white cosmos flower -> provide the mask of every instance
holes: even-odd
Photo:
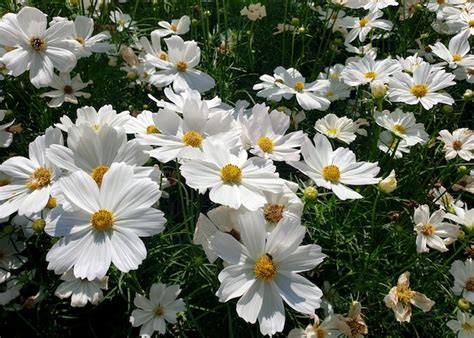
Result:
[[[445,252],[449,250],[446,246],[454,242],[457,238],[459,234],[459,226],[445,222],[441,222],[446,215],[444,211],[438,210],[431,215],[430,214],[428,205],[422,205],[415,209],[413,220],[415,224],[414,230],[417,234],[416,243],[418,253],[429,252],[428,247],[432,248],[441,252]]]
[[[390,76],[396,72],[401,71],[401,66],[397,61],[389,58],[384,60],[376,61],[373,55],[368,54],[359,60],[348,64],[341,73],[341,77],[346,84],[350,86],[357,86],[369,83],[375,80],[385,83],[387,83],[390,78]]]
[[[75,52],[78,58],[84,57],[88,57],[92,55],[92,53],[104,53],[110,50],[113,46],[105,41],[110,39],[111,37],[110,33],[107,31],[102,32],[93,36],[92,36],[94,28],[94,23],[93,19],[88,17],[82,16],[76,16],[74,23],[72,35],[73,39],[79,43],[81,47]]]
[[[123,130],[118,130],[110,126],[105,125],[97,132],[84,125],[80,125],[69,129],[67,143],[68,147],[57,145],[51,146],[47,151],[47,156],[50,161],[60,168],[70,172],[83,171],[92,177],[100,187],[102,182],[104,175],[110,168],[113,163],[125,163],[133,167],[134,173],[140,177],[155,177],[154,167],[141,167],[149,159],[149,155],[144,151],[149,149],[134,140],[127,141],[127,136]]]
[[[261,207],[267,202],[263,191],[268,191],[277,193],[283,190],[283,182],[275,171],[276,167],[272,164],[271,160],[266,160],[258,157],[254,157],[249,159],[246,151],[242,149],[235,156],[225,144],[213,142],[207,138],[202,144],[202,159],[198,159],[184,162],[181,167],[181,174],[186,180],[186,184],[192,188],[197,189],[203,194],[208,188],[210,191],[209,197],[211,201],[237,209],[243,206],[249,210],[256,210]]]
[[[109,16],[110,20],[116,24],[117,26],[117,32],[121,32],[125,29],[127,29],[131,28],[134,23],[135,23],[128,14],[124,14],[120,9],[112,11],[111,11]]]
[[[79,73],[72,80],[70,73],[61,73],[59,76],[54,73],[52,80],[48,85],[48,86],[53,88],[54,90],[41,94],[41,97],[48,97],[53,99],[48,103],[48,107],[54,108],[59,107],[65,102],[76,104],[78,104],[78,97],[90,98],[91,94],[80,91],[94,82],[90,81],[83,83]]]
[[[464,207],[464,202],[459,199],[456,200],[450,193],[448,193],[446,188],[442,186],[436,186],[428,192],[431,197],[432,195],[432,199],[436,205],[437,205],[446,212],[456,214]]]
[[[435,43],[434,45],[430,45],[432,52],[440,58],[447,62],[449,67],[454,69],[459,66],[466,67],[474,67],[474,55],[468,54],[470,51],[468,36],[465,34],[463,35],[457,35],[452,38],[449,42],[448,48],[440,42]]]
[[[259,77],[259,80],[264,81],[253,86],[253,90],[258,90],[257,95],[259,97],[268,98],[269,100],[279,102],[282,98],[289,99],[293,96],[291,93],[287,93],[282,91],[281,89],[284,85],[284,80],[283,76],[286,71],[284,67],[278,66],[280,67],[275,68],[273,76],[265,74]],[[293,71],[292,67],[289,71]]]
[[[54,67],[62,72],[67,72],[73,69],[76,64],[76,58],[73,52],[77,43],[66,40],[71,36],[73,28],[73,23],[68,21],[63,21],[51,26],[47,30],[47,22],[46,15],[36,8],[30,7],[24,7],[16,14],[6,14],[0,22],[0,44],[6,46],[14,48],[2,56],[1,62],[6,66],[13,76],[19,76],[27,70],[29,70],[30,80],[33,85],[38,88],[46,85],[52,80]]]
[[[463,312],[459,309],[457,312],[457,320],[449,320],[446,324],[454,333],[458,338],[472,338],[474,335],[474,317],[468,313]]]
[[[288,338],[323,338],[327,337],[330,338],[334,338],[339,337],[345,335],[349,337],[351,336],[351,332],[350,328],[344,321],[337,317],[337,315],[332,314],[327,317],[321,322],[318,316],[314,314],[314,323],[309,325],[304,329],[293,329],[288,333]]]
[[[226,302],[231,299],[241,297],[237,303],[237,314],[247,322],[255,323],[258,318],[262,335],[272,335],[283,330],[285,322],[285,315],[283,300],[296,311],[309,315],[314,314],[315,309],[320,307],[322,292],[319,288],[298,273],[312,269],[321,263],[326,256],[321,253],[321,247],[315,244],[300,246],[305,234],[305,228],[301,226],[299,221],[289,218],[281,221],[271,233],[267,234],[265,230],[263,216],[259,213],[249,212],[239,216],[238,220],[241,230],[241,243],[230,235],[218,231],[211,239],[211,248],[218,256],[224,260],[226,266],[220,273],[218,278],[221,284],[216,294],[221,302]]]
[[[137,134],[137,139],[140,143],[157,147],[149,152],[150,156],[164,163],[177,159],[198,159],[202,158],[202,144],[205,139],[210,137],[226,144],[229,148],[238,145],[240,135],[239,130],[233,128],[233,118],[230,113],[215,115],[209,117],[209,112],[206,102],[195,99],[189,99],[185,101],[183,109],[183,117],[167,109],[160,109],[156,117],[159,133],[141,134]]]
[[[13,121],[3,124],[0,125],[0,148],[6,148],[10,146],[13,140],[13,135],[11,132],[5,131],[14,123],[14,119]],[[1,120],[2,122],[5,117],[6,110],[0,110],[0,122]]]
[[[332,139],[337,139],[347,144],[349,144],[356,139],[356,133],[359,133],[360,124],[344,116],[339,118],[334,114],[326,114],[323,118],[317,120],[315,124],[315,128],[317,132],[323,134]]]
[[[175,92],[180,92],[189,89],[197,90],[200,92],[206,92],[215,86],[214,79],[205,73],[194,68],[199,64],[202,52],[195,41],[185,41],[180,37],[175,35],[164,40],[168,48],[168,60],[163,60],[159,58],[147,56],[146,59],[148,63],[159,70],[150,77],[150,83],[159,87],[164,87],[173,84],[173,88]]]
[[[456,75],[456,79],[459,80],[465,80],[469,83],[474,83],[474,66],[471,65],[467,67],[457,67],[454,71],[453,73]]]
[[[465,208],[456,208],[455,210],[456,214],[446,213],[445,218],[449,219],[464,227],[468,230],[474,229],[474,208],[470,209],[467,209],[467,205]]]
[[[130,319],[132,326],[136,327],[141,326],[140,333],[139,333],[141,337],[152,337],[155,330],[160,334],[166,334],[166,322],[173,324],[177,323],[177,313],[185,310],[185,304],[182,298],[177,299],[177,297],[181,291],[178,285],[168,285],[161,283],[156,283],[151,286],[149,299],[142,295],[136,294],[134,300],[134,305],[139,309],[135,309],[132,313]]]
[[[403,71],[409,73],[413,73],[416,68],[420,65],[425,63],[424,59],[420,57],[418,51],[415,55],[409,56],[405,58],[398,56],[397,55],[397,59],[401,66]],[[438,67],[438,69],[442,69],[440,68]]]
[[[333,151],[330,141],[324,135],[316,134],[314,138],[314,146],[308,138],[304,141],[301,148],[301,152],[304,160],[299,162],[289,162],[287,163],[299,170],[310,178],[316,185],[332,190],[340,200],[364,198],[363,196],[345,185],[364,185],[377,184],[381,179],[375,177],[380,170],[377,162],[373,163],[365,162],[356,162],[355,154],[350,149],[340,147]]]
[[[339,23],[342,27],[351,28],[345,39],[345,43],[348,44],[354,40],[358,37],[360,42],[364,42],[368,34],[372,29],[376,28],[388,31],[392,29],[393,25],[390,21],[378,19],[383,16],[383,11],[371,11],[365,16],[361,18],[348,16],[340,20]]]
[[[320,92],[331,102],[339,100],[343,100],[350,97],[351,89],[350,87],[345,84],[342,80],[338,80],[330,79],[329,82],[329,87],[328,87]]]
[[[56,296],[62,299],[71,298],[70,303],[72,307],[84,307],[89,302],[96,306],[103,297],[103,293],[102,289],[107,290],[108,286],[108,277],[98,278],[90,281],[87,279],[76,278],[72,270],[69,270],[60,277],[63,282],[59,285],[55,291]]]
[[[131,117],[124,126],[125,132],[129,134],[141,134],[146,135],[160,133],[160,131],[158,128],[159,121],[158,117],[158,113],[154,113],[148,110],[144,110],[139,114],[135,117]]]
[[[145,37],[141,37],[139,40],[141,46],[144,50],[146,54],[150,58],[156,58],[167,61],[168,59],[168,54],[162,50],[161,45],[161,36],[159,30],[155,30],[151,32],[151,37],[150,41]]]
[[[474,35],[474,25],[472,25],[474,18],[474,12],[466,12],[461,10],[460,14],[451,18],[449,18],[446,22],[449,27],[458,33],[458,35],[465,35],[469,37]]]
[[[139,237],[145,237],[154,235],[163,231],[166,220],[162,212],[151,207],[158,201],[160,194],[159,187],[147,178],[136,179],[133,173],[133,168],[123,163],[114,163],[103,177],[100,189],[94,180],[87,174],[82,171],[74,172],[57,182],[72,210],[66,210],[59,206],[51,211],[52,221],[46,226],[45,230],[49,235],[62,238],[48,251],[46,259],[49,263],[48,268],[58,274],[63,273],[73,268],[75,277],[92,280],[105,277],[111,262],[122,272],[127,272],[138,267],[146,256],[146,249]]]
[[[452,134],[447,130],[440,130],[438,139],[444,142],[444,146],[445,156],[446,160],[450,160],[458,156],[467,161],[474,159],[474,132],[466,128],[461,128],[454,130]]]
[[[368,12],[374,12],[385,8],[389,6],[397,6],[399,5],[397,1],[395,0],[348,0],[346,6],[349,8],[353,8],[357,9],[362,8],[368,10],[370,11]]]
[[[0,284],[6,282],[11,276],[11,271],[19,268],[27,261],[26,257],[19,255],[26,247],[24,242],[15,240],[14,238],[8,235],[2,235],[0,238]]]
[[[183,35],[189,32],[191,22],[189,16],[185,15],[179,19],[175,19],[170,22],[172,23],[170,23],[166,21],[159,21],[158,24],[163,29],[157,29],[158,32],[161,37],[165,37],[169,35]]]
[[[392,113],[386,110],[382,112],[375,112],[374,116],[375,118],[375,122],[380,126],[390,131],[400,138],[405,140],[407,146],[412,146],[419,143],[423,144],[427,142],[429,136],[426,132],[422,123],[417,123],[413,113],[411,112],[403,112],[400,108],[396,108]]]
[[[410,151],[409,147],[405,139],[402,139],[398,137],[390,131],[386,130],[380,133],[377,143],[378,148],[385,153],[387,153],[396,158],[402,158],[404,153],[409,153]]]
[[[53,165],[46,156],[46,151],[51,145],[56,144],[62,145],[63,141],[62,135],[60,130],[51,127],[46,130],[45,135],[39,136],[29,145],[29,158],[17,156],[8,159],[0,165],[0,171],[9,176],[10,183],[0,187],[0,201],[4,202],[0,206],[0,219],[8,216],[17,211],[21,215],[27,215],[39,212],[46,206],[50,197],[52,184],[57,180],[60,175],[60,169]]]
[[[389,82],[389,97],[392,102],[401,102],[412,105],[421,103],[424,108],[428,110],[438,103],[442,103],[452,105],[454,102],[453,98],[447,93],[437,91],[456,84],[454,80],[456,76],[434,67],[427,63],[423,63],[416,68],[413,72],[413,77],[403,72],[395,73]]]
[[[240,211],[226,206],[220,206],[207,212],[207,216],[201,213],[196,224],[193,239],[193,244],[197,245],[201,245],[210,263],[214,263],[218,257],[210,248],[210,238],[218,231],[230,234],[240,242],[240,227],[237,221],[237,217]]]
[[[451,275],[455,278],[454,285],[451,289],[454,294],[458,296],[461,296],[471,303],[474,302],[474,261],[470,258],[464,262],[457,260],[452,263],[450,270]]]
[[[300,157],[300,150],[298,149],[303,141],[304,135],[302,131],[298,131],[285,134],[290,126],[290,117],[277,111],[272,111],[269,115],[268,107],[263,104],[257,104],[252,109],[252,115],[244,123],[245,131],[249,139],[251,148],[250,152],[258,156],[271,159],[275,161],[298,161]]]
[[[87,106],[77,109],[77,118],[75,124],[67,115],[63,115],[60,119],[60,123],[55,124],[56,127],[66,132],[72,127],[76,125],[86,125],[95,131],[99,131],[105,125],[111,126],[117,129],[122,129],[131,117],[129,111],[124,111],[118,114],[111,105],[104,105],[98,111],[93,107]]]

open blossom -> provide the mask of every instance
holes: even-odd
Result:
[[[385,83],[387,83],[391,75],[401,70],[400,64],[395,60],[388,58],[384,60],[376,61],[373,55],[368,54],[358,61],[350,62],[341,73],[341,77],[346,84],[352,86],[357,86],[369,83],[376,80]]]
[[[48,85],[54,89],[54,90],[41,94],[41,97],[48,97],[53,99],[48,103],[48,107],[54,108],[59,107],[65,102],[76,104],[78,104],[78,97],[90,98],[91,94],[81,91],[90,84],[92,84],[92,80],[85,83],[83,83],[79,73],[72,80],[70,73],[61,73],[59,76],[54,73],[52,80]]]
[[[62,72],[67,72],[73,69],[76,64],[76,57],[74,53],[77,43],[68,40],[72,35],[73,27],[73,23],[68,21],[62,21],[50,26],[47,30],[47,20],[46,15],[36,8],[30,7],[24,7],[16,14],[6,14],[0,22],[0,44],[6,46],[13,48],[2,56],[1,61],[7,68],[13,76],[18,76],[29,70],[30,81],[35,87],[39,88],[49,84],[53,77],[53,72],[55,68]]]
[[[457,320],[452,320],[448,321],[446,325],[456,334],[458,338],[470,338],[474,336],[474,317],[468,313],[463,312],[459,310],[457,312]]]
[[[110,20],[116,24],[117,26],[117,32],[121,32],[125,29],[127,29],[131,28],[134,23],[131,18],[128,14],[124,13],[119,9],[117,10],[111,11],[109,16]]]
[[[245,6],[240,12],[241,16],[247,16],[248,19],[252,21],[256,21],[257,19],[261,19],[266,16],[266,9],[264,5],[261,5],[261,3],[256,3],[258,4],[251,4],[247,6],[249,7]]]
[[[405,139],[399,138],[395,134],[388,130],[385,130],[380,133],[379,138],[377,142],[377,147],[385,153],[387,153],[396,158],[402,158],[404,153],[409,153],[410,151],[409,147]]]
[[[347,35],[345,41],[346,45],[358,38],[360,42],[364,42],[367,36],[372,29],[376,28],[388,31],[392,29],[393,25],[390,21],[386,20],[378,19],[383,16],[383,12],[378,10],[369,12],[366,16],[360,18],[347,16],[339,21],[339,24],[343,27],[351,29]]]
[[[314,315],[314,323],[309,325],[304,329],[293,329],[288,333],[288,338],[315,338],[334,337],[338,337],[342,335],[349,336],[351,331],[349,326],[342,320],[336,315],[331,315],[326,317],[322,322],[317,315]]]
[[[5,148],[9,147],[13,140],[13,135],[11,132],[7,131],[8,128],[13,125],[14,121],[13,119],[13,121],[0,125],[0,148]],[[5,110],[0,110],[0,122],[1,120],[2,122],[5,117]]]
[[[301,151],[304,161],[287,163],[299,170],[306,175],[317,185],[332,190],[337,197],[342,200],[363,198],[362,195],[346,186],[347,185],[366,185],[379,183],[380,179],[375,177],[380,170],[376,163],[362,162],[356,162],[355,154],[349,149],[340,147],[335,150],[332,149],[332,145],[326,137],[320,134],[316,134],[314,138],[314,146],[308,138],[303,143],[301,147]]]
[[[134,300],[134,305],[138,308],[133,311],[130,317],[131,324],[135,327],[141,326],[140,333],[140,337],[151,337],[156,330],[160,334],[166,334],[166,322],[173,324],[177,323],[177,313],[185,310],[185,304],[182,298],[176,299],[181,291],[178,285],[168,285],[161,283],[156,283],[151,286],[149,299],[142,295],[136,293]]]
[[[189,16],[185,15],[178,19],[174,19],[170,23],[166,21],[158,21],[158,25],[163,28],[157,29],[158,34],[162,37],[165,37],[169,35],[184,35],[189,31],[191,22]]]
[[[426,132],[422,123],[417,123],[413,113],[411,112],[404,112],[398,108],[391,112],[387,111],[379,112],[375,112],[374,116],[375,118],[375,122],[380,126],[388,130],[405,141],[407,146],[412,146],[419,143],[423,144],[427,141],[429,136]]]
[[[452,134],[447,130],[440,130],[438,139],[444,142],[444,146],[445,156],[446,160],[450,160],[458,156],[467,161],[474,159],[474,132],[466,128],[461,128],[454,130]]]
[[[346,326],[347,329],[344,330],[344,335],[350,338],[363,338],[363,336],[368,334],[368,327],[363,319],[361,310],[362,308],[361,303],[357,301],[353,301],[350,308],[349,313],[345,316],[340,315],[336,315],[336,318],[343,322]]]
[[[372,12],[383,9],[389,6],[397,6],[399,5],[397,1],[395,0],[348,0],[346,6],[346,7],[351,8],[356,8],[354,9],[362,8],[368,10]]]
[[[74,269],[74,276],[78,278],[86,278],[91,281],[95,279],[105,277],[112,262],[121,272],[127,272],[138,267],[145,258],[147,253],[145,246],[140,238],[154,235],[163,231],[166,220],[162,212],[152,207],[158,200],[161,194],[157,185],[147,178],[136,179],[133,174],[133,168],[123,163],[114,163],[104,175],[100,189],[94,179],[82,171],[76,171],[58,181],[58,185],[64,198],[69,205],[68,209],[59,206],[52,210],[51,215],[52,221],[47,224],[45,231],[51,236],[62,237],[47,253],[48,268],[58,274]]]
[[[429,251],[429,247],[442,252],[449,251],[446,246],[454,242],[457,238],[460,231],[458,226],[446,222],[442,222],[446,215],[444,211],[440,210],[435,211],[431,216],[430,214],[428,205],[422,205],[415,209],[413,220],[415,225],[414,230],[417,234],[416,243],[418,253],[427,252]]]
[[[93,52],[94,53],[104,53],[110,50],[113,46],[105,41],[109,40],[111,37],[110,33],[106,31],[93,35],[94,25],[94,19],[83,16],[76,16],[74,23],[72,35],[73,39],[80,45],[75,52],[78,58],[91,56]]]
[[[71,298],[70,303],[72,307],[84,307],[89,302],[96,306],[103,297],[103,289],[107,291],[108,285],[108,277],[98,278],[90,281],[86,279],[76,278],[71,269],[69,271],[63,274],[60,279],[63,281],[54,292],[56,296],[62,299]]]
[[[398,322],[410,322],[412,311],[412,305],[417,307],[426,312],[430,311],[435,302],[430,299],[421,293],[410,289],[410,284],[409,280],[410,274],[409,272],[405,272],[399,276],[397,284],[390,290],[389,294],[385,296],[384,301],[387,307],[392,309]]]
[[[285,314],[283,300],[296,311],[310,315],[314,314],[315,309],[320,307],[322,292],[317,286],[298,274],[312,269],[321,263],[326,256],[321,251],[321,247],[314,244],[299,246],[305,234],[305,227],[301,226],[299,221],[289,218],[279,223],[271,233],[266,233],[262,216],[258,213],[248,212],[238,216],[241,232],[241,243],[229,234],[218,232],[211,238],[211,249],[227,264],[218,277],[221,284],[216,294],[221,302],[226,302],[231,299],[241,297],[237,303],[237,314],[247,322],[254,323],[258,320],[260,325],[260,330],[263,335],[272,335],[283,330],[285,322]]]
[[[454,79],[455,75],[447,73],[443,70],[434,67],[427,63],[423,63],[416,68],[413,72],[413,77],[403,72],[394,73],[389,82],[389,99],[393,102],[401,102],[412,105],[421,103],[424,108],[428,110],[438,103],[442,103],[452,105],[454,102],[453,98],[447,93],[439,92],[440,90],[450,86],[455,85]]]
[[[451,289],[455,295],[461,296],[460,295],[468,301],[472,303],[474,302],[474,264],[473,259],[469,258],[464,262],[458,260],[454,261],[451,266],[450,271],[451,275],[455,278],[454,285]]]
[[[474,68],[474,55],[468,54],[470,51],[469,41],[466,35],[457,35],[449,41],[448,49],[442,42],[438,42],[431,46],[432,52],[440,58],[447,62],[450,68],[455,68],[459,66],[466,67]]]
[[[316,131],[327,136],[329,138],[333,139],[337,139],[347,144],[350,143],[356,139],[356,133],[360,134],[364,134],[364,131],[360,127],[360,121],[354,121],[344,116],[339,118],[334,114],[331,113],[316,121],[315,126]]]
[[[195,41],[185,41],[180,37],[175,35],[164,40],[168,48],[168,58],[164,60],[153,56],[151,57],[147,55],[146,59],[148,63],[159,70],[150,77],[150,83],[159,87],[165,87],[172,83],[175,92],[179,92],[191,89],[197,90],[200,92],[206,92],[215,86],[215,82],[213,78],[207,74],[194,68],[199,64],[202,52]]]

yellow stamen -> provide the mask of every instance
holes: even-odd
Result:
[[[359,20],[359,26],[361,27],[365,27],[369,22],[369,20],[365,18],[363,18]]]
[[[305,84],[303,82],[299,81],[297,81],[294,85],[294,89],[299,92],[300,92],[305,89]]]
[[[185,143],[187,145],[195,148],[200,147],[204,139],[202,135],[199,133],[195,131],[189,131],[185,133],[182,138],[183,143]]]
[[[240,183],[242,175],[242,173],[241,169],[237,166],[232,164],[228,164],[223,167],[220,169],[221,179],[226,183]]]
[[[34,50],[40,52],[38,51],[43,51],[47,48],[47,44],[45,40],[41,38],[37,37],[32,37],[30,40],[30,45],[32,48]]]
[[[428,92],[428,85],[426,84],[415,84],[417,85],[413,85],[410,89],[410,92],[415,96],[419,98],[426,96],[426,95]]]
[[[274,144],[272,140],[268,137],[260,137],[257,142],[258,146],[260,147],[262,151],[266,153],[270,153],[272,152],[274,148]]]
[[[277,272],[277,266],[273,261],[271,257],[267,254],[264,254],[266,255],[261,256],[256,262],[254,266],[254,271],[257,279],[260,279],[266,282],[268,282],[272,280],[275,276]]]
[[[113,213],[106,209],[100,209],[97,211],[91,216],[90,221],[92,225],[93,228],[98,231],[106,231],[110,229],[112,227],[113,223]]]
[[[76,41],[83,45],[84,45],[85,41],[84,38],[83,38],[79,36],[78,35],[75,39]]]
[[[177,30],[177,25],[175,24],[171,24],[170,26],[170,30],[172,30],[174,32],[178,31]]]
[[[282,204],[269,204],[263,208],[265,221],[276,224],[277,223],[283,218],[283,212],[285,208],[286,207]]]
[[[375,79],[377,77],[377,73],[373,71],[370,71],[365,74],[365,78],[370,79]]]
[[[26,183],[26,187],[32,190],[34,190],[42,188],[45,186],[49,185],[51,181],[52,173],[49,168],[42,167],[38,167],[40,168],[35,169],[32,175],[28,180]]]
[[[164,61],[168,61],[168,54],[165,52],[161,51],[159,54],[158,58],[159,56],[159,60],[160,59]]]
[[[103,178],[103,177],[108,170],[109,168],[110,167],[101,165],[94,168],[91,173],[92,178],[95,180],[98,186],[101,186]]]
[[[474,291],[474,277],[470,277],[465,283],[465,288],[466,290],[471,292]]]
[[[335,136],[337,133],[337,129],[335,128],[328,128],[327,130],[328,134],[332,135],[330,136]]]
[[[178,61],[180,62],[177,62],[176,66],[177,70],[181,72],[185,72],[186,71],[188,66],[186,62],[182,61]]]
[[[149,125],[146,130],[147,134],[159,134],[160,132],[158,128],[154,125]]]
[[[56,207],[57,205],[57,199],[51,196],[48,200],[47,204],[46,205],[47,208],[52,209]]]
[[[429,223],[425,224],[423,224],[421,231],[423,235],[427,236],[431,236],[436,230],[435,226],[433,224]]]
[[[156,307],[153,311],[153,313],[156,315],[154,316],[161,317],[164,313],[164,311],[162,307],[160,306]]]
[[[401,134],[405,134],[406,132],[406,128],[399,124],[395,124],[393,127],[393,131],[396,132],[397,132]]]
[[[339,168],[335,165],[329,165],[325,167],[324,167],[322,171],[322,175],[325,180],[335,183],[339,182],[341,174]]]
[[[408,287],[404,285],[397,285],[396,291],[397,295],[399,301],[405,304],[409,304],[414,295],[414,292]]]
[[[458,62],[462,60],[462,56],[460,54],[456,53],[452,55],[453,61]]]

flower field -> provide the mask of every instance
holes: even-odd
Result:
[[[474,80],[474,3],[464,0],[330,0],[326,1],[160,0],[7,0],[0,2],[0,337],[86,337],[253,337],[268,336],[298,338],[357,337],[474,337],[474,121],[473,114]]]

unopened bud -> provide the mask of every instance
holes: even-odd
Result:
[[[384,193],[390,193],[394,191],[397,187],[397,182],[395,172],[396,171],[392,170],[388,177],[387,177],[379,182],[379,189]]]
[[[464,298],[460,298],[457,303],[458,308],[463,311],[465,311],[469,310],[470,307],[470,303],[465,299]]]
[[[382,98],[386,95],[387,91],[387,87],[383,82],[375,80],[376,81],[372,81],[370,85],[372,96],[373,94],[374,98]]]
[[[319,193],[317,189],[315,187],[311,186],[307,187],[306,187],[303,192],[304,198],[309,201],[315,201],[317,198]]]
[[[39,232],[38,233],[43,231],[46,224],[46,223],[44,219],[37,219],[32,222],[32,228],[35,232]]]

